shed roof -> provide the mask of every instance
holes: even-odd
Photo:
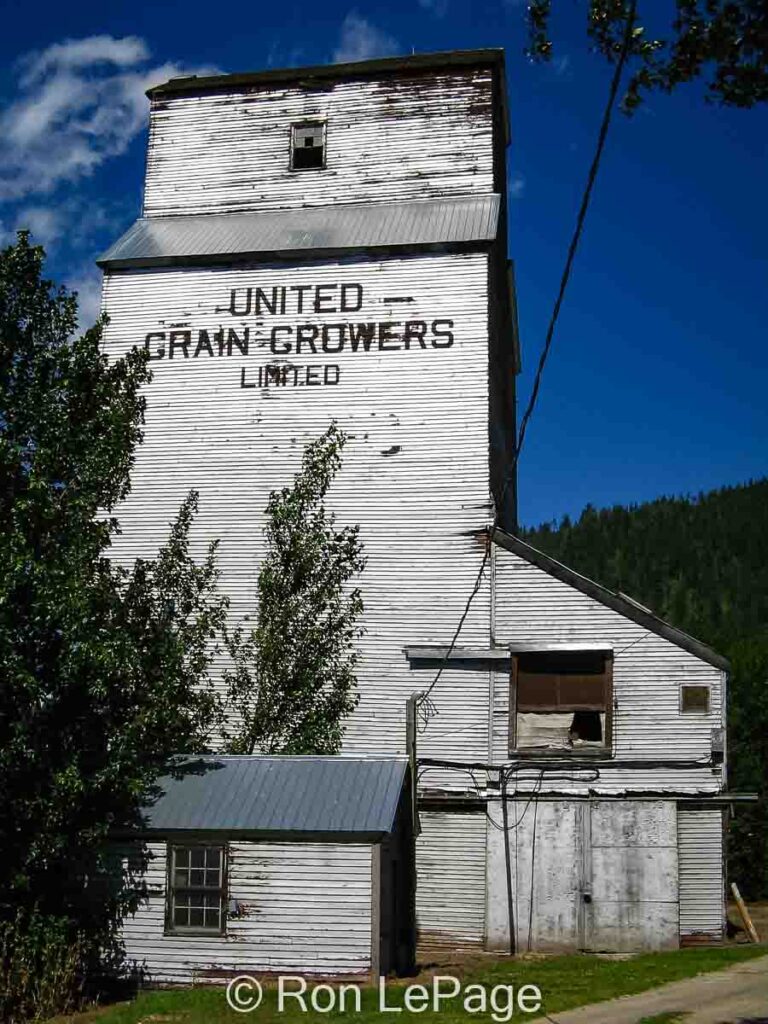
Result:
[[[184,831],[206,831],[287,835],[291,838],[335,833],[351,838],[380,836],[392,830],[407,768],[407,759],[385,758],[381,759],[309,756],[208,755],[184,761],[185,773],[180,779],[165,777],[158,782],[163,795],[145,811],[146,829],[157,832]]]
[[[109,269],[218,262],[256,258],[260,259],[281,253],[324,252],[354,249],[424,246],[493,241],[497,234],[500,199],[498,193],[479,196],[396,203],[355,204],[242,213],[141,218],[96,261],[101,267]]]

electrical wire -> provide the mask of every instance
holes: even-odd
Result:
[[[423,733],[427,728],[429,720],[437,714],[437,709],[430,697],[444,670],[454,649],[471,607],[473,601],[480,588],[489,558],[491,541],[489,537],[475,582],[449,646],[435,677],[426,692],[418,697],[416,703],[416,708],[421,724],[419,731]]]
[[[653,634],[647,631],[620,650],[613,652],[613,657],[614,661],[628,650]]]
[[[539,393],[544,370],[550,352],[556,326],[569,280],[602,156],[623,72],[630,49],[637,1],[633,0],[628,17],[621,49],[614,71],[593,157],[562,274],[556,299],[550,319],[527,407],[521,421],[514,453],[500,493],[479,571],[449,646],[435,677],[425,692],[418,697],[416,702],[421,724],[420,733],[425,731],[431,718],[439,713],[430,696],[437,684],[454,649],[475,597],[480,589],[506,494],[516,471],[527,430]]]
[[[515,822],[510,825],[499,824],[485,807],[485,816],[488,822],[499,831],[513,831],[521,825],[532,803],[542,792],[545,776],[548,781],[594,783],[600,779],[600,771],[596,765],[581,770],[590,772],[590,777],[574,778],[574,772],[561,772],[558,766],[546,766],[534,767],[516,763],[506,766],[500,770],[500,780],[503,801],[516,800],[519,790],[516,788],[511,798],[506,795],[506,787],[510,779],[514,777],[516,787],[522,782],[535,781],[531,791],[523,791],[528,795],[528,799],[520,815]],[[470,777],[477,799],[483,799],[483,790],[474,773],[483,767],[476,765],[463,765],[456,763],[425,763],[420,761],[416,779],[420,782],[428,772],[437,770],[462,772]],[[535,776],[535,780],[524,776],[528,772]]]
[[[657,758],[641,759],[611,759],[607,763],[610,768],[629,768],[692,769],[711,766],[711,758],[703,758],[686,760]],[[469,768],[476,771],[539,771],[539,765],[530,765],[523,762],[517,762],[511,765],[480,762],[462,762],[445,759],[423,757],[418,759],[420,764],[437,767],[464,769]],[[577,770],[590,770],[599,772],[600,763],[595,763],[598,759],[582,760],[567,755],[562,758],[549,758],[544,770],[557,770],[568,773]]]

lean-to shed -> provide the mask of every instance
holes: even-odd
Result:
[[[161,780],[162,795],[147,812],[144,835],[151,857],[144,878],[148,894],[136,914],[124,922],[123,934],[127,955],[150,983],[217,982],[237,973],[286,972],[321,975],[372,975],[409,972],[414,962],[414,852],[408,764],[406,759],[278,756],[210,756],[194,759],[183,778]]]

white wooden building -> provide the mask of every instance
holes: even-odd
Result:
[[[515,435],[514,381],[519,362],[513,278],[507,258],[507,117],[503,54],[485,50],[169,82],[153,90],[142,218],[102,257],[109,354],[145,344],[152,355],[145,442],[139,451],[113,554],[124,561],[153,556],[190,487],[201,492],[194,551],[219,537],[222,580],[235,619],[253,611],[267,494],[291,481],[305,446],[335,419],[351,437],[330,501],[341,523],[359,523],[369,562],[361,582],[365,606],[358,675],[361,703],[347,725],[344,755],[405,755],[407,698],[430,687],[482,564],[496,505],[499,519],[482,581],[456,647],[430,697],[437,711],[418,738],[420,814],[417,907],[422,942],[505,950],[561,948],[626,949],[671,947],[693,936],[719,938],[723,924],[722,831],[726,662],[703,645],[676,631],[625,596],[610,593],[515,539],[515,484],[507,472]]]
[[[123,933],[126,955],[146,983],[214,983],[243,972],[377,977],[412,971],[415,945],[413,839],[408,763],[402,758],[210,756],[193,759],[184,777],[159,780],[162,796],[147,810],[144,836],[150,860],[142,879],[148,893],[137,913],[125,922]]]

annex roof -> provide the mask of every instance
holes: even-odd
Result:
[[[262,259],[282,253],[320,252],[491,242],[497,237],[500,198],[497,193],[479,196],[396,203],[357,204],[225,214],[141,218],[96,261],[106,270],[142,267]]]
[[[291,838],[332,834],[355,838],[380,836],[392,830],[406,772],[408,760],[395,758],[351,758],[336,756],[205,755],[184,760],[185,774],[180,778],[163,777],[158,783],[163,795],[145,811],[145,828],[151,832],[210,831],[283,836]]]
[[[547,573],[635,622],[710,664],[724,671],[729,671],[730,667],[728,660],[700,641],[671,625],[626,595],[614,592],[571,569],[517,537],[497,529],[494,533],[494,542]]]

